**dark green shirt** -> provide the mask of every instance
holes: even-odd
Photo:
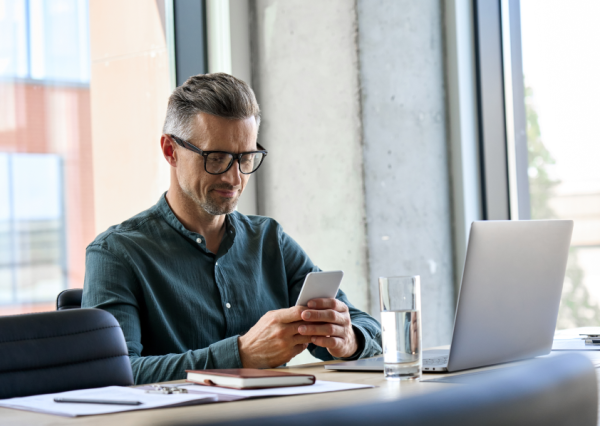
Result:
[[[295,241],[285,233],[275,220],[260,216],[248,216],[235,212],[226,216],[226,232],[216,255],[207,250],[204,237],[185,228],[175,216],[163,195],[155,206],[102,233],[87,247],[85,280],[82,306],[104,309],[114,315],[122,327],[127,345],[136,384],[182,379],[186,369],[242,368],[238,347],[238,336],[246,332],[268,311],[294,306],[305,276],[310,272],[319,270]],[[344,293],[340,291],[337,298],[349,306],[352,322],[359,341],[359,351],[351,358],[368,357],[381,353],[381,328],[376,320],[351,305]],[[310,344],[309,349],[314,356],[324,360],[334,359],[326,349]]]

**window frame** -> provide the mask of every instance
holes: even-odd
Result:
[[[530,220],[530,205],[527,169],[527,148],[520,22],[520,0],[473,0],[474,18],[474,34],[480,155],[482,190],[482,218],[486,220]]]

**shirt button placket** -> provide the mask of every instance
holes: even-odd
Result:
[[[231,308],[231,305],[228,301],[225,305],[226,308],[229,309]],[[216,261],[215,264],[215,269],[218,265],[218,261]]]

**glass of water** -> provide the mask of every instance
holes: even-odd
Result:
[[[383,335],[384,373],[387,380],[415,380],[421,378],[422,360],[422,349],[421,323],[420,276],[407,276],[405,277],[379,277],[381,320]]]

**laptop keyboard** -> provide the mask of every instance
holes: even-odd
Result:
[[[440,356],[442,357],[428,358],[423,359],[423,365],[432,365],[430,366],[439,365],[443,365],[447,364],[448,360],[448,356]]]

